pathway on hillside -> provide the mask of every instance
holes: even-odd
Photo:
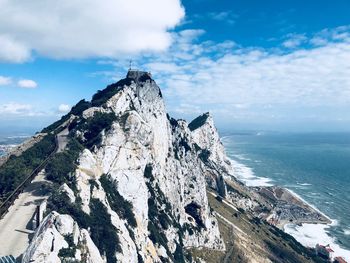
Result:
[[[38,205],[49,197],[47,186],[52,183],[46,180],[44,171],[41,171],[34,179],[29,186],[25,188],[23,192],[18,197],[10,208],[5,216],[0,221],[0,256],[11,255],[18,258],[22,255],[29,244],[30,239],[34,231],[32,231],[32,219]],[[57,152],[62,152],[65,148],[68,141],[67,137],[68,133],[68,128],[57,134]]]
[[[58,148],[57,152],[61,152],[66,148],[68,141],[68,137],[67,137],[69,133],[69,132],[68,128],[65,128],[64,130],[57,134],[57,138]]]
[[[8,213],[0,221],[0,256],[11,255],[17,258],[25,251],[29,244],[29,239],[33,231],[31,222],[36,208],[40,203],[48,198],[48,192],[44,187],[51,183],[44,179],[44,173],[42,170],[28,187],[22,192],[9,209]]]

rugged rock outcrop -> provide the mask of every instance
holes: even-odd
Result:
[[[234,177],[234,174],[230,160],[226,157],[225,151],[212,117],[209,113],[205,113],[192,121],[189,125],[190,130],[191,130],[194,142],[201,148],[201,152],[199,156],[203,162],[206,166],[203,172],[206,176],[207,182],[209,186],[217,190],[221,196],[225,197],[227,193],[226,186],[224,178],[226,177],[230,178]]]
[[[79,228],[78,224],[68,215],[60,215],[56,212],[52,212],[45,218],[36,232],[33,238],[33,240],[23,257],[22,262],[60,262],[60,253],[70,253],[70,259],[85,262],[105,262],[102,258],[97,248],[91,239],[87,230]]]
[[[51,207],[61,211],[50,213],[39,228],[23,258],[23,262],[59,262],[70,257],[63,253],[73,250],[77,259],[83,262],[161,262],[191,262],[187,249],[193,247],[203,247],[218,250],[225,249],[219,230],[217,221],[208,204],[206,182],[223,196],[227,195],[223,175],[231,175],[230,166],[211,116],[206,114],[196,119],[189,126],[185,121],[172,119],[166,113],[161,91],[148,72],[129,71],[127,78],[116,83],[97,93],[90,102],[81,101],[65,119],[73,120],[69,126],[70,138],[79,141],[84,147],[79,156],[76,169],[66,177],[67,184],[62,185],[58,196],[67,195],[64,201],[53,203]],[[100,242],[101,237],[113,239],[107,244]],[[73,242],[66,242],[67,235],[73,236]],[[99,225],[105,221],[102,230]],[[110,243],[116,244],[111,247]]]

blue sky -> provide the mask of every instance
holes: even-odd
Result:
[[[178,118],[185,118],[189,120],[202,112],[211,111],[220,129],[250,129],[307,131],[350,130],[350,2],[345,0],[273,1],[244,0],[228,1],[200,0],[151,0],[147,2],[140,0],[73,1],[25,1],[0,1],[0,125],[2,129],[13,127],[39,129],[55,120],[82,98],[90,99],[96,91],[125,76],[129,61],[133,59],[134,67],[152,72],[163,91],[170,114]]]

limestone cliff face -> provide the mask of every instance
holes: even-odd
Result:
[[[205,247],[218,250],[225,249],[219,230],[217,221],[208,204],[206,189],[206,182],[225,196],[226,191],[223,175],[231,173],[230,166],[212,119],[208,114],[201,116],[203,120],[194,126],[193,122],[189,125],[184,121],[171,119],[166,112],[160,89],[147,72],[129,72],[125,80],[109,87],[114,90],[111,96],[101,103],[92,105],[75,118],[79,122],[91,118],[100,113],[111,114],[115,117],[109,129],[102,130],[99,142],[82,150],[79,156],[77,168],[74,173],[74,193],[67,185],[61,186],[61,193],[68,196],[67,202],[79,201],[79,206],[84,214],[89,215],[93,214],[92,203],[98,202],[106,209],[119,240],[118,248],[114,253],[117,262],[190,262],[184,250],[193,247]],[[85,230],[74,219],[74,215],[62,215],[52,211],[46,218],[37,231],[30,246],[23,257],[23,262],[61,262],[60,249],[75,246],[76,258],[84,262],[107,262],[109,257],[102,250],[100,252],[88,225]],[[86,139],[88,131],[73,129],[69,133],[82,141]],[[135,222],[125,216],[126,208],[121,207],[124,203],[132,205],[127,207],[134,216]],[[66,241],[67,235],[73,236],[73,245]],[[114,203],[116,196],[124,202]]]
[[[36,232],[31,243],[23,257],[22,262],[60,262],[59,251],[63,248],[69,248],[69,246],[73,245],[78,247],[74,253],[74,257],[77,261],[92,262],[105,262],[102,258],[97,248],[91,239],[87,230],[85,229],[80,229],[76,222],[68,215],[60,215],[55,212],[53,212],[45,218]],[[69,238],[71,239],[71,244]]]
[[[199,156],[206,167],[203,171],[206,177],[208,185],[213,188],[216,189],[221,196],[225,197],[227,193],[224,177],[230,178],[234,177],[234,173],[231,162],[227,157],[225,151],[212,117],[208,112],[194,119],[189,125],[190,130],[191,129],[193,140],[202,150]]]

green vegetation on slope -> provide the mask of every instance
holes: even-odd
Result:
[[[52,181],[60,185],[66,183],[71,186],[74,185],[74,173],[77,166],[77,160],[83,148],[78,141],[73,138],[70,138],[65,151],[55,154],[49,162],[46,168],[46,173],[47,179]]]
[[[117,229],[113,225],[111,221],[111,217],[107,210],[107,208],[102,204],[100,200],[96,199],[92,199],[90,202],[91,215],[90,218],[90,225],[89,223],[91,233],[91,237],[95,244],[98,248],[101,253],[105,253],[108,263],[116,262],[115,254],[117,251],[121,252],[120,243],[117,233]]]
[[[107,100],[114,96],[118,91],[122,89],[124,85],[130,85],[132,80],[133,79],[127,78],[121,80],[116,83],[112,84],[108,86],[103,90],[99,90],[93,97],[91,102],[92,106],[98,107],[107,102]]]
[[[148,224],[149,236],[153,243],[156,243],[163,246],[166,250],[169,257],[175,262],[185,262],[184,255],[183,245],[182,241],[183,237],[183,231],[182,227],[178,224],[177,220],[173,217],[170,203],[169,202],[159,187],[155,180],[153,173],[153,168],[151,164],[148,164],[145,168],[144,175],[148,180],[146,184],[150,193],[150,196],[148,200],[148,214],[149,220]],[[180,244],[178,244],[173,255],[168,246],[168,241],[164,231],[168,229],[171,225],[178,229],[179,238]],[[163,262],[167,262],[167,260],[163,258]]]
[[[73,234],[69,234],[64,237],[66,242],[68,243],[68,248],[61,248],[58,254],[58,255],[61,259],[68,258],[74,258],[75,256],[76,250],[77,248],[75,244],[74,245]],[[65,262],[64,260],[63,262]]]
[[[96,199],[91,199],[90,204],[91,213],[89,215],[82,211],[80,202],[70,203],[69,199],[66,195],[61,193],[58,191],[54,191],[48,202],[48,209],[51,211],[56,211],[61,214],[69,214],[78,224],[80,228],[90,229],[90,234],[93,241],[101,253],[106,255],[107,261],[108,263],[112,263],[116,262],[115,253],[121,251],[119,237],[118,239],[117,230],[111,222],[111,217],[106,208],[100,200]],[[66,253],[70,251],[62,251]]]
[[[129,226],[130,226],[134,228],[138,225],[137,224],[134,213],[133,212],[133,208],[132,203],[126,200],[121,196],[117,190],[117,188],[114,184],[110,177],[106,175],[102,175],[100,179],[101,184],[103,188],[106,193],[108,201],[112,209],[113,210],[117,213],[120,218],[127,220]]]
[[[76,116],[82,116],[82,113],[87,109],[91,107],[91,103],[87,101],[84,99],[82,100],[81,100],[74,106],[72,108],[70,112],[70,114],[72,114]]]
[[[20,185],[33,171],[36,168],[52,153],[55,148],[55,137],[52,135],[47,135],[40,141],[25,151],[19,156],[11,156],[7,162],[0,167],[0,196],[4,198],[6,197]]]
[[[93,117],[81,121],[75,125],[74,130],[78,130],[84,133],[84,140],[80,139],[80,143],[84,145],[85,147],[90,148],[94,146],[94,145],[98,146],[101,142],[102,141],[102,137],[101,133],[103,130],[107,131],[111,128],[112,124],[116,119],[116,117],[114,113],[106,113],[96,112]]]
[[[61,119],[57,121],[45,128],[40,132],[45,133],[49,133],[54,131],[70,118],[71,115],[80,116],[82,115],[83,111],[91,107],[91,103],[87,101],[83,100],[80,100],[76,105],[72,107],[71,111],[65,115],[61,117]]]
[[[252,216],[249,212],[243,210],[237,211],[216,198],[212,195],[208,193],[208,199],[210,207],[216,212],[225,218],[225,220],[218,216],[219,227],[227,248],[226,253],[205,249],[200,250],[193,248],[191,250],[195,258],[200,257],[210,263],[218,262],[249,262],[251,257],[258,257],[270,259],[273,262],[279,263],[316,262],[326,262],[321,258],[316,256],[314,252],[310,249],[306,248],[299,243],[291,236],[264,221]],[[243,232],[241,233],[238,228]],[[231,224],[235,226],[234,228]]]
[[[50,133],[54,131],[66,121],[69,119],[70,115],[68,114],[63,116],[62,115],[61,119],[53,123],[47,127],[42,130],[41,132],[44,133]]]
[[[93,95],[91,102],[84,100],[79,101],[76,105],[72,107],[71,111],[65,115],[61,117],[61,119],[57,121],[45,128],[40,132],[44,133],[48,133],[53,132],[65,122],[73,115],[80,117],[82,116],[83,111],[93,106],[96,107],[102,106],[109,99],[113,96],[126,85],[130,85],[132,80],[133,79],[126,78],[121,80],[116,83],[109,85],[103,90],[99,90],[96,94]]]

